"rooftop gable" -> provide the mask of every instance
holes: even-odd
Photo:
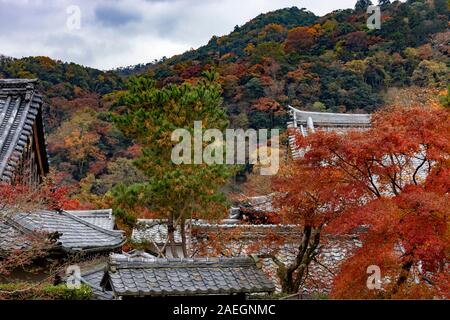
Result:
[[[101,209],[99,210],[66,210],[66,212],[78,217],[99,227],[109,230],[114,230],[115,224],[115,219],[112,212],[112,209]]]
[[[29,139],[33,134],[37,135],[35,142],[38,150],[37,154],[39,169],[42,175],[48,173],[49,168],[47,155],[46,151],[42,120],[42,96],[37,92],[36,87],[37,80],[21,79],[0,79],[0,181],[11,182],[15,171]]]

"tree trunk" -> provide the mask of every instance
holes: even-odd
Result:
[[[182,218],[180,224],[181,235],[182,243],[182,249],[184,258],[187,258],[188,256],[186,240],[185,225],[185,219]]]
[[[409,276],[410,270],[413,264],[413,262],[412,261],[408,261],[403,264],[400,272],[399,277],[390,294],[389,297],[390,298],[398,293],[401,287],[407,280]]]
[[[286,268],[279,268],[278,273],[281,283],[283,293],[292,294],[296,293],[299,290],[296,287],[294,279],[294,274],[300,266],[304,258],[305,253],[310,239],[311,233],[311,227],[306,225],[303,229],[303,234],[302,241],[299,247],[297,256],[294,262]]]
[[[307,268],[315,256],[320,241],[321,233],[321,227],[315,228],[308,226],[304,226],[302,243],[300,244],[298,253],[295,262],[287,267],[279,267],[278,271],[283,293],[294,294],[298,292],[301,284],[306,275]]]
[[[172,214],[170,214],[168,221],[168,228],[167,226],[168,231],[168,235],[169,247],[174,258],[178,258],[178,256],[176,250],[174,234],[176,229],[174,225],[174,215]]]

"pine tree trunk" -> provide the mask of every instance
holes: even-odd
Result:
[[[182,242],[182,249],[184,258],[186,258],[188,257],[187,246],[186,240],[185,225],[185,219],[182,219],[180,223],[181,234]]]
[[[174,258],[178,258],[178,256],[176,250],[174,234],[175,233],[174,220],[174,216],[175,215],[171,214],[168,220],[168,231],[169,247],[172,253],[172,255]]]

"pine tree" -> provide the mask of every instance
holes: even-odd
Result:
[[[129,90],[124,99],[126,111],[120,115],[113,117],[117,127],[128,137],[142,147],[142,152],[135,164],[147,177],[148,181],[127,187],[119,186],[113,192],[119,208],[143,208],[168,221],[168,240],[164,247],[170,248],[173,256],[178,257],[175,248],[174,231],[180,229],[184,253],[187,257],[185,230],[185,220],[191,218],[205,218],[225,212],[223,195],[217,189],[227,182],[230,175],[230,168],[225,165],[217,164],[208,165],[204,162],[200,164],[189,163],[175,164],[172,158],[172,151],[177,142],[172,141],[172,133],[177,129],[186,129],[191,135],[187,140],[194,136],[194,121],[203,121],[201,131],[212,128],[224,131],[229,124],[224,110],[221,106],[222,100],[220,87],[217,83],[217,74],[213,72],[206,72],[203,79],[196,85],[186,84],[178,85],[169,85],[161,89],[156,88],[154,81],[145,77],[131,78],[129,82]],[[194,146],[195,142],[193,138],[189,145]],[[191,158],[192,153],[188,152],[188,157]]]

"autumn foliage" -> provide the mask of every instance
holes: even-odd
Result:
[[[310,169],[319,180],[324,172],[334,172],[328,191],[333,198],[346,199],[347,208],[344,213],[329,221],[324,229],[327,233],[342,234],[363,226],[360,236],[362,247],[348,260],[343,265],[340,273],[335,279],[332,297],[337,298],[419,298],[448,297],[448,263],[450,244],[449,214],[450,166],[449,156],[450,146],[450,126],[449,111],[438,107],[424,107],[398,108],[392,107],[373,115],[372,128],[367,131],[353,131],[346,134],[331,132],[320,132],[296,139],[298,144],[305,152],[304,158],[300,161]],[[379,266],[382,274],[382,289],[370,290],[367,286],[367,267],[371,265]],[[286,191],[292,193],[298,192],[300,182],[287,185]],[[323,193],[328,189],[325,183]]]
[[[320,25],[315,25],[311,27],[298,27],[293,29],[289,31],[285,45],[285,49],[287,52],[296,50],[300,51],[309,49],[315,42],[315,40],[319,33],[318,32]]]
[[[22,211],[30,211],[38,209],[61,210],[69,210],[78,209],[82,207],[80,203],[76,200],[71,199],[70,194],[72,190],[71,186],[65,185],[61,185],[60,177],[57,175],[53,175],[45,178],[43,183],[36,188],[31,187],[27,185],[20,185],[0,184],[0,209],[9,209],[9,211],[19,210]]]

